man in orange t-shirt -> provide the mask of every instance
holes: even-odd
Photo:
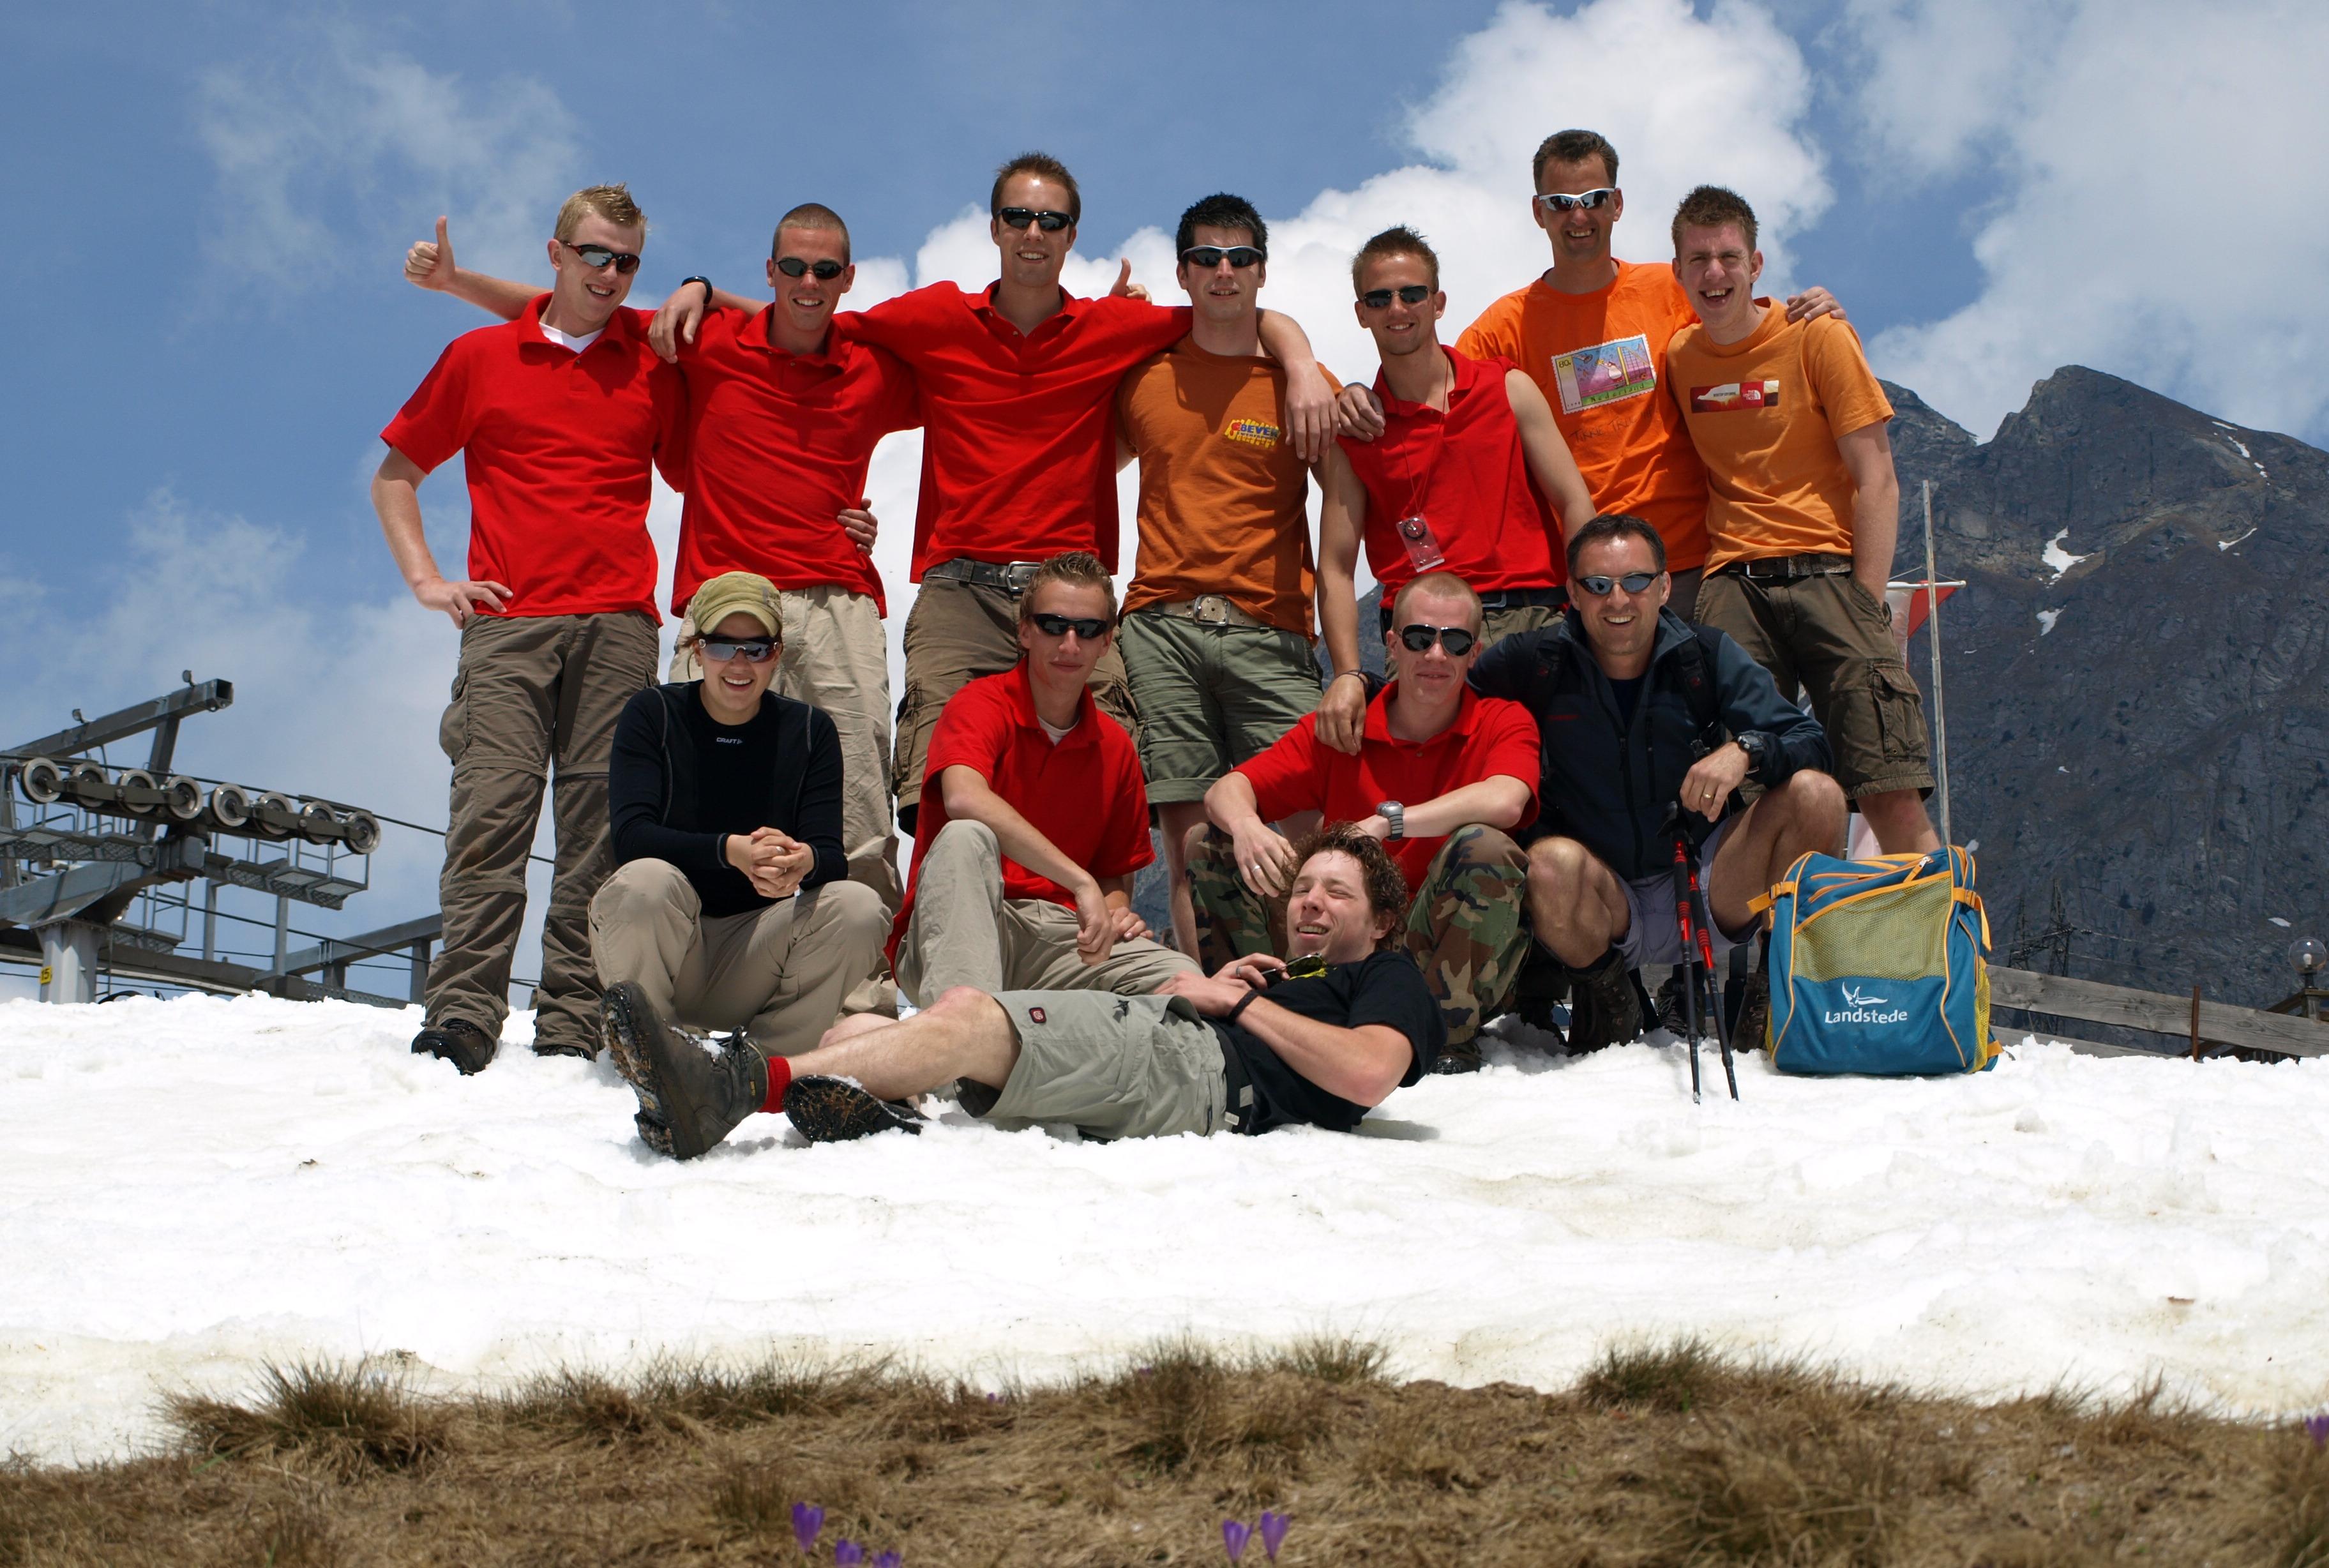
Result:
[[[1193,306],[1189,335],[1127,374],[1117,396],[1119,461],[1140,461],[1137,567],[1126,596],[1120,648],[1141,723],[1140,755],[1164,842],[1174,936],[1183,952],[1195,952],[1196,932],[1185,872],[1185,836],[1204,819],[1202,798],[1215,779],[1268,747],[1318,704],[1320,676],[1311,645],[1314,578],[1306,511],[1309,469],[1286,435],[1284,368],[1260,348],[1257,294],[1266,281],[1268,228],[1245,199],[1220,193],[1197,202],[1182,214],[1176,237],[1179,280]],[[1338,385],[1321,367],[1328,393]]]
[[[1674,218],[1674,272],[1701,320],[1670,343],[1668,391],[1709,477],[1707,571],[1698,606],[1701,623],[1723,630],[1766,667],[1787,696],[1802,685],[1835,752],[1836,777],[1888,854],[1926,853],[1939,846],[1922,800],[1933,787],[1920,699],[1894,641],[1885,596],[1897,535],[1899,493],[1886,428],[1893,411],[1849,326],[1837,319],[1795,322],[1751,291],[1762,268],[1752,208],[1730,190],[1702,185],[1686,197]]]
[[[1532,157],[1532,218],[1549,239],[1552,264],[1537,280],[1491,303],[1456,341],[1458,352],[1478,359],[1502,359],[1526,373],[1542,390],[1599,513],[1637,515],[1655,527],[1667,551],[1672,589],[1668,608],[1691,619],[1705,553],[1705,477],[1671,401],[1658,395],[1669,339],[1695,317],[1668,267],[1617,260],[1611,252],[1612,230],[1625,210],[1616,149],[1591,130],[1568,129],[1546,137]],[[1381,430],[1380,415],[1362,403],[1367,390],[1354,386],[1343,393],[1343,409],[1363,438]],[[1787,301],[1790,320],[1842,311],[1827,291],[1815,287]]]

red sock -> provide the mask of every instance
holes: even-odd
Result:
[[[761,1110],[773,1113],[782,1111],[785,1096],[792,1079],[792,1071],[788,1059],[782,1056],[771,1056],[767,1059],[768,1088]]]

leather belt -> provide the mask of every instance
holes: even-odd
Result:
[[[1033,562],[989,562],[957,558],[931,565],[923,572],[924,581],[934,579],[957,581],[1001,590],[1015,597],[1023,592],[1041,563]]]
[[[1718,569],[1715,573],[1739,575],[1752,581],[1788,581],[1817,576],[1850,573],[1853,569],[1851,557],[1824,553],[1809,553],[1781,557],[1733,561]]]
[[[1247,612],[1225,596],[1218,594],[1203,594],[1188,600],[1155,603],[1143,606],[1137,613],[1153,612],[1204,625],[1223,625],[1275,629],[1269,623]]]
[[[1556,586],[1542,588],[1526,588],[1488,591],[1479,595],[1484,609],[1491,611],[1527,607],[1565,608],[1570,600],[1566,587]]]

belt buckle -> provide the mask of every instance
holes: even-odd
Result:
[[[1223,595],[1203,593],[1191,601],[1191,619],[1200,625],[1226,625],[1230,619],[1230,603]]]
[[[1004,585],[1008,592],[1015,598],[1023,594],[1042,563],[1033,562],[1012,562],[1003,566],[1002,571]]]

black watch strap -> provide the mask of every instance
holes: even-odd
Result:
[[[704,287],[706,306],[712,305],[714,289],[712,280],[708,277],[694,275],[683,279],[680,287],[684,288],[692,283],[701,283]]]

